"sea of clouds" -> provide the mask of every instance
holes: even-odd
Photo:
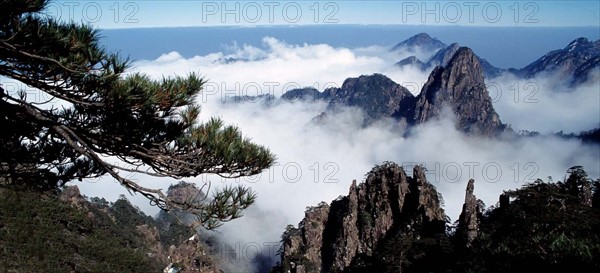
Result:
[[[511,125],[514,130],[532,130],[541,132],[541,136],[524,138],[506,137],[495,139],[467,136],[456,130],[452,114],[448,111],[440,118],[405,131],[392,120],[383,120],[367,127],[360,127],[361,111],[349,108],[332,115],[319,127],[310,121],[326,109],[325,103],[276,103],[270,106],[255,101],[231,103],[231,96],[270,94],[279,97],[286,91],[295,88],[311,86],[320,90],[341,85],[346,78],[381,73],[407,88],[417,96],[430,73],[413,67],[397,67],[393,64],[411,54],[425,61],[433,52],[390,52],[388,48],[377,46],[358,48],[338,48],[323,44],[291,44],[266,36],[261,47],[234,44],[219,52],[186,59],[176,52],[167,53],[154,60],[142,60],[134,62],[133,71],[147,74],[157,79],[194,72],[204,76],[207,81],[204,91],[197,99],[202,105],[201,120],[219,117],[229,124],[237,125],[245,135],[256,143],[266,146],[278,156],[276,165],[256,176],[227,181],[215,176],[202,176],[185,180],[199,185],[210,182],[213,188],[238,183],[250,186],[259,195],[256,204],[245,212],[245,216],[224,225],[216,233],[221,239],[234,247],[239,255],[237,261],[228,261],[240,271],[249,272],[256,270],[255,254],[260,252],[275,261],[275,248],[286,225],[298,223],[304,215],[305,208],[347,194],[352,180],[362,181],[372,167],[385,161],[392,161],[405,166],[410,175],[414,164],[424,164],[428,170],[428,179],[443,194],[446,211],[453,221],[457,219],[463,202],[466,183],[471,178],[475,178],[475,194],[488,205],[494,205],[501,191],[517,188],[538,178],[562,180],[568,167],[581,164],[593,178],[600,177],[600,146],[555,137],[549,134],[559,131],[574,132],[600,127],[600,94],[597,83],[584,85],[576,89],[568,89],[546,76],[525,80],[506,74],[494,79],[486,79],[494,105],[503,122]],[[79,185],[83,193],[113,200],[126,191],[109,178]],[[145,187],[166,188],[174,181],[136,176]],[[149,213],[156,213],[141,196],[133,196],[133,202]]]

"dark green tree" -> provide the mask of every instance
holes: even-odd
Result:
[[[200,223],[210,228],[241,215],[241,211],[254,202],[255,194],[247,187],[233,187],[217,191],[211,199],[172,200],[160,189],[145,187],[130,178],[132,174],[181,179],[207,173],[231,178],[257,174],[272,165],[275,157],[269,150],[244,138],[236,127],[224,125],[221,120],[213,119],[204,123],[199,123],[200,106],[196,103],[196,98],[206,81],[196,75],[155,80],[141,74],[124,74],[131,62],[107,51],[99,44],[99,32],[88,25],[60,22],[43,14],[48,0],[0,0],[0,77],[20,82],[35,92],[11,92],[0,86],[0,187],[46,190],[59,188],[67,182],[110,175],[129,191],[141,194],[164,210],[180,209],[196,214]]]
[[[590,198],[590,180],[582,167],[576,166],[569,169],[565,182],[548,183],[539,179],[535,182],[516,190],[506,191],[504,194],[510,197],[511,201],[503,207],[493,208],[487,211],[482,218],[478,236],[469,254],[459,256],[465,263],[459,272],[518,272],[533,267],[541,271],[567,271],[577,266],[577,272],[597,272],[600,267],[600,257],[596,254],[600,252],[600,210],[591,207]]]

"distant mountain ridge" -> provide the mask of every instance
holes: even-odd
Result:
[[[531,78],[543,72],[550,73],[555,73],[559,80],[564,80],[571,86],[576,86],[589,80],[600,80],[600,72],[592,75],[591,79],[589,77],[591,72],[600,68],[600,40],[594,41],[590,41],[586,38],[580,37],[569,43],[565,48],[551,51],[525,67],[518,69],[514,68],[504,69],[498,68],[493,65],[483,58],[477,57],[483,69],[486,78],[492,78],[500,75],[505,72],[509,72],[517,76],[525,78]],[[412,48],[413,52],[417,48],[424,50],[430,50],[436,47],[441,47],[432,57],[427,60],[421,60],[414,56],[406,57],[395,64],[400,67],[408,65],[413,65],[423,70],[437,66],[445,66],[447,63],[460,47],[456,42],[448,46],[424,33],[420,33],[401,42],[394,47],[391,51],[397,51]]]
[[[596,41],[590,41],[586,38],[581,37],[574,40],[565,47],[566,48],[551,51],[530,64],[520,69],[512,69],[511,72],[516,75],[526,78],[532,78],[544,72],[554,73],[554,76],[566,81],[573,86],[586,82],[591,71],[600,68],[600,39]]]
[[[461,46],[457,43],[453,43],[449,46],[440,41],[435,38],[431,38],[427,33],[420,33],[407,39],[394,46],[391,51],[399,51],[403,49],[409,51],[415,51],[417,47],[422,51],[430,51],[437,50],[434,55],[427,60],[421,60],[414,56],[409,56],[399,61],[394,65],[401,67],[407,65],[413,65],[424,71],[424,70],[438,66],[446,66],[455,53]],[[499,75],[505,70],[495,67],[486,60],[477,56],[477,57],[483,68],[485,77],[491,78]]]
[[[545,71],[552,73],[561,70],[574,85],[588,81],[590,76],[599,77],[600,73],[589,73],[599,68],[600,56],[600,41],[591,42],[584,38],[579,38],[570,43],[565,49],[553,51],[522,69],[503,70],[495,67],[476,55],[472,50],[454,43],[438,50],[425,64],[414,55],[401,61],[396,65],[415,65],[422,68],[435,66],[418,96],[412,95],[407,89],[381,74],[364,75],[346,79],[341,87],[329,88],[321,92],[311,87],[289,90],[278,99],[272,96],[254,97],[240,97],[235,101],[261,101],[268,105],[284,102],[307,101],[311,102],[318,101],[324,102],[328,105],[325,111],[313,119],[313,122],[320,123],[328,118],[342,106],[357,107],[364,115],[363,126],[384,118],[391,118],[397,120],[399,125],[407,127],[424,123],[441,115],[444,108],[448,108],[456,117],[456,127],[463,132],[470,134],[492,136],[511,130],[509,126],[503,124],[493,105],[485,84],[485,77],[495,77],[507,71],[523,77],[531,77]],[[396,45],[393,50],[401,50],[406,47],[420,47],[433,48],[446,45],[424,33],[420,33]]]
[[[432,51],[447,47],[447,45],[441,41],[436,38],[432,38],[429,34],[425,33],[419,33],[399,43],[392,48],[391,51],[398,51],[404,49],[411,51],[412,50],[419,49],[423,51]]]
[[[333,111],[341,105],[361,108],[364,114],[366,124],[382,118],[394,118],[402,124],[413,125],[424,123],[429,120],[440,116],[444,107],[448,107],[456,116],[457,128],[465,133],[491,136],[500,134],[507,128],[501,121],[493,106],[485,85],[482,67],[478,59],[471,49],[464,47],[458,49],[445,66],[434,69],[419,95],[415,97],[406,89],[382,74],[376,74],[347,79],[340,88],[330,88],[322,92],[312,88],[296,89],[283,94],[282,99],[286,101],[307,100],[311,101],[318,100],[329,103],[326,112]],[[323,115],[320,119],[327,116]]]

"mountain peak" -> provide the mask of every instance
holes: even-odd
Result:
[[[470,48],[466,47],[460,47],[453,56],[448,63],[446,67],[453,68],[459,65],[471,70],[467,72],[463,70],[460,70],[461,73],[468,73],[478,80],[483,78],[483,73],[480,62],[474,52]]]
[[[458,129],[465,132],[486,135],[495,135],[505,129],[493,107],[491,99],[485,85],[482,67],[477,57],[470,48],[461,47],[455,53],[446,66],[438,67],[432,72],[417,99],[413,116],[412,123],[422,123],[441,114],[444,107],[449,107],[456,116]]]
[[[412,50],[417,48],[424,51],[431,51],[438,50],[447,46],[447,45],[442,42],[436,38],[432,38],[429,34],[425,33],[419,33],[401,42],[393,47],[391,51],[395,51],[403,49]]]
[[[414,65],[415,65],[418,67],[423,67],[427,64],[424,63],[415,56],[410,56],[408,57],[403,59],[395,64],[397,66]]]
[[[575,47],[587,44],[591,43],[590,42],[587,38],[583,37],[581,37],[574,40],[570,43],[569,44],[565,49],[568,49],[575,48]]]
[[[365,121],[367,124],[384,117],[390,117],[396,115],[403,111],[408,111],[410,105],[414,104],[414,96],[405,88],[384,75],[378,73],[370,75],[363,75],[356,78],[350,78],[346,79],[340,88],[330,88],[324,91],[322,97],[329,101],[328,110],[334,110],[340,105],[357,107],[363,110],[365,117]]]
[[[423,33],[419,33],[413,36],[414,37],[424,38],[428,38],[431,39],[431,36],[429,34],[422,32]]]

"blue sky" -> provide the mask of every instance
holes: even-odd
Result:
[[[545,26],[600,26],[600,1],[594,1],[324,1],[320,0],[300,1],[198,1],[194,0],[176,1],[161,0],[141,1],[119,1],[115,0],[87,1],[55,1],[48,8],[46,14],[66,20],[89,23],[97,27],[109,29],[118,28],[199,26],[249,26],[272,25],[341,24],[380,24],[425,25],[494,26],[522,26],[526,27]]]

